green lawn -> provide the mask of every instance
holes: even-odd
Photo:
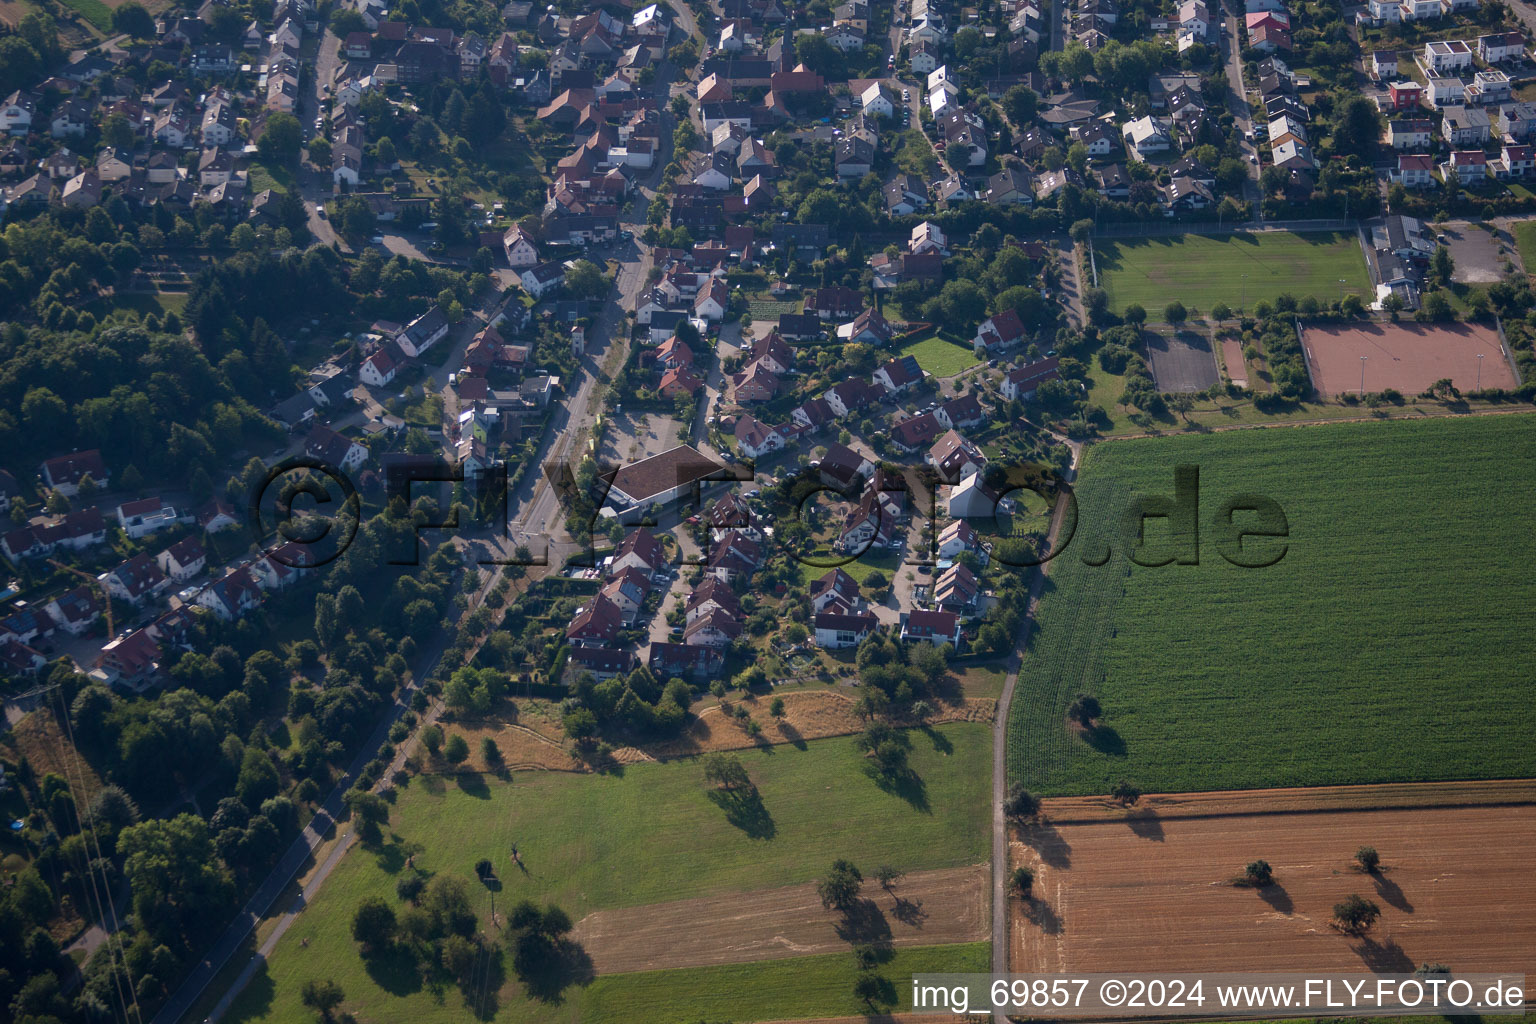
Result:
[[[935,336],[929,335],[906,343],[896,351],[899,356],[913,355],[926,373],[936,377],[950,377],[975,365],[978,361],[972,348],[951,343]]]
[[[106,32],[111,29],[112,19],[112,10],[100,0],[63,0],[65,5],[83,17],[99,30]]]
[[[252,160],[248,169],[248,178],[250,193],[256,194],[269,189],[279,193],[286,193],[295,187],[296,183],[291,169],[283,166],[269,166],[259,160]]]
[[[809,881],[840,855],[871,867],[886,862],[905,870],[978,864],[988,857],[990,736],[988,725],[968,723],[912,733],[911,763],[923,786],[902,795],[884,791],[866,776],[851,737],[739,752],[759,789],[765,814],[749,823],[756,839],[708,799],[696,760],[632,766],[612,775],[519,772],[512,782],[418,778],[400,792],[383,850],[355,849],[339,864],[319,897],[279,943],[265,969],[233,1009],[230,1021],[276,1021],[308,1024],[313,1015],[299,1004],[299,988],[309,977],[333,977],[347,992],[346,1008],[362,1020],[409,1020],[416,1024],[462,1024],[463,996],[456,991],[435,995],[416,982],[365,966],[349,933],[354,910],[364,897],[377,894],[393,901],[394,882],[409,854],[420,869],[469,877],[478,858],[491,858],[505,887],[496,897],[499,911],[525,897],[558,903],[576,919],[595,909],[728,894]],[[657,998],[658,976],[636,974],[632,993],[618,976],[567,993],[570,1002],[560,1009],[526,1002],[509,983],[498,1021],[607,1020],[629,999]],[[768,994],[788,975],[768,973],[749,1006],[770,1005]],[[701,998],[693,972],[668,972],[685,991]],[[838,1000],[852,988],[842,967],[834,967]],[[524,876],[507,862],[514,841],[529,872]],[[491,894],[475,885],[476,910],[485,918]],[[827,1014],[848,1012],[835,1000],[826,1004]],[[671,1012],[690,1012],[687,1001],[678,1001]],[[645,1013],[628,1019],[655,1021]]]
[[[830,954],[749,964],[617,975],[598,979],[583,995],[583,1011],[579,1019],[590,1024],[694,1024],[702,1020],[760,1021],[839,1016],[862,1017],[868,1008],[853,996],[853,984],[858,972],[851,954]],[[911,1010],[911,977],[917,973],[983,973],[989,970],[990,942],[900,949],[876,972],[892,984],[896,1011]]]
[[[1326,304],[1347,293],[1370,295],[1369,275],[1356,237],[1351,231],[1302,235],[1286,232],[1260,232],[1218,237],[1192,235],[1126,240],[1095,240],[1094,246],[1101,286],[1108,292],[1110,308],[1117,313],[1132,303],[1144,306],[1150,319],[1161,320],[1164,308],[1175,299],[1206,313],[1220,301],[1238,309],[1288,293],[1299,299],[1311,295]]]
[[[865,579],[874,571],[884,572],[888,580],[894,580],[902,565],[902,558],[898,552],[882,549],[870,549],[852,562],[842,563],[845,555],[828,551],[822,551],[809,556],[810,561],[800,560],[801,581],[804,585],[808,585],[834,568],[840,568],[862,585]]]
[[[1536,516],[1527,497],[1536,481],[1536,415],[1511,415],[1232,432],[1108,443],[1088,449],[1078,492],[1080,525],[1071,545],[1053,564],[1032,649],[1023,665],[1009,728],[1009,774],[1043,794],[1105,793],[1122,778],[1150,791],[1532,776],[1536,771],[1536,707],[1529,698],[1529,668],[1536,653],[1528,612],[1536,601]],[[1129,564],[1117,524],[1136,494],[1171,495],[1176,464],[1200,467],[1200,564],[1146,568]],[[1218,554],[1212,519],[1223,499],[1242,492],[1267,495],[1280,505],[1289,521],[1289,550],[1277,565],[1256,570],[1233,567]],[[1096,694],[1104,709],[1103,727],[1090,741],[1066,726],[1065,709],[1079,691]],[[1107,541],[1113,552],[1106,565],[1084,565]],[[1162,551],[1168,530],[1154,519],[1147,529]]]
[[[1536,221],[1514,221],[1513,228],[1513,233],[1521,259],[1527,274],[1536,273]]]

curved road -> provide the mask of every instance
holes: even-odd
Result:
[[[1029,590],[1025,615],[1012,653],[1009,658],[1003,690],[998,702],[993,731],[993,770],[992,803],[993,846],[992,855],[992,976],[1001,977],[1008,973],[1008,849],[1008,829],[1003,807],[1007,791],[1007,733],[1009,712],[1024,654],[1031,636],[1045,577],[1051,563],[1047,561],[1037,569]],[[1048,533],[1046,550],[1053,550],[1068,503],[1058,501]],[[1071,450],[1071,464],[1066,474],[1069,484],[1074,480],[1082,449],[1081,442],[1060,438]],[[994,1024],[1007,1024],[1007,1015],[1000,1008],[993,1013]]]

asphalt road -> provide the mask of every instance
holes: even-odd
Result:
[[[1240,134],[1252,129],[1253,124],[1242,75],[1241,46],[1241,26],[1236,16],[1229,16],[1225,22],[1226,45],[1228,50],[1225,60],[1230,87],[1229,106],[1236,120],[1235,128]],[[1248,168],[1248,177],[1244,190],[1244,198],[1254,204],[1255,218],[1262,219],[1262,211],[1258,208],[1262,195],[1258,181],[1261,168],[1257,141],[1242,139],[1241,143]]]

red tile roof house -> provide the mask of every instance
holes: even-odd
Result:
[[[780,384],[780,380],[774,371],[762,361],[758,361],[731,377],[733,399],[737,404],[757,403],[769,401],[778,395]]]
[[[586,671],[599,681],[630,672],[635,665],[635,658],[630,652],[599,646],[578,646],[570,650],[569,664],[572,671]]]
[[[741,621],[722,609],[717,608],[695,618],[685,626],[684,645],[722,648],[741,635],[743,628]]]
[[[152,533],[175,525],[181,521],[174,507],[164,503],[159,496],[122,503],[116,510],[116,518],[126,534],[132,539],[140,539]]]
[[[989,352],[995,352],[1014,347],[1022,341],[1026,333],[1020,317],[1016,310],[1011,309],[995,315],[982,323],[978,328],[973,343],[985,346]]]
[[[904,451],[911,452],[927,447],[946,430],[946,426],[934,412],[925,412],[915,416],[910,417],[892,427],[890,431],[891,440]]]
[[[922,641],[934,644],[948,643],[958,649],[961,630],[959,616],[949,612],[914,610],[903,617],[900,635],[903,641]]]
[[[88,475],[97,486],[105,485],[110,476],[98,450],[92,449],[50,459],[41,464],[40,472],[44,485],[67,497],[77,496],[81,481]]]
[[[835,649],[856,646],[878,627],[878,619],[869,612],[855,613],[817,612],[813,621],[816,642],[818,646]]]
[[[706,681],[717,677],[723,669],[724,660],[719,651],[709,647],[678,644],[652,644],[649,650],[648,665],[657,678],[691,678],[701,681]]]
[[[146,630],[140,630],[113,640],[101,649],[98,666],[111,685],[135,693],[142,693],[159,680],[161,653],[160,647]]]
[[[706,512],[705,518],[711,527],[716,529],[737,528],[752,529],[752,517],[750,509],[745,500],[735,492],[729,492],[716,500]]]
[[[892,359],[875,370],[872,376],[873,381],[885,388],[887,392],[894,394],[900,393],[921,382],[925,376],[915,357],[911,355]]]
[[[756,542],[734,530],[724,532],[710,551],[708,562],[710,572],[718,577],[746,576],[754,572],[762,560],[761,548]]]
[[[704,578],[689,596],[685,605],[685,621],[690,622],[717,609],[724,611],[733,618],[741,619],[741,611],[738,599],[726,581],[717,576],[709,575]]]
[[[817,467],[821,481],[830,487],[845,489],[859,485],[874,472],[875,466],[868,458],[840,443],[835,442],[828,446]]]
[[[49,615],[59,626],[72,635],[79,636],[87,632],[102,614],[99,602],[88,586],[81,586],[61,596],[50,603],[46,609]]]
[[[622,575],[626,570],[635,569],[647,575],[653,574],[667,564],[664,548],[655,535],[648,528],[640,527],[626,534],[617,546],[607,567],[607,578],[612,579]]]
[[[1005,376],[1000,391],[1006,399],[1028,401],[1033,397],[1040,384],[1050,380],[1061,380],[1058,365],[1059,361],[1057,357],[1049,357],[1009,371]]]
[[[950,430],[932,446],[926,460],[944,481],[952,484],[979,471],[987,462],[986,457],[975,445],[956,431]]]
[[[833,568],[813,582],[810,589],[811,602],[814,610],[820,612],[827,610],[829,605],[847,610],[857,609],[861,600],[858,583],[846,572],[840,568]]]
[[[251,572],[244,568],[235,570],[205,589],[198,595],[196,602],[226,621],[232,621],[259,606],[262,598],[261,590]]]
[[[105,574],[104,579],[108,592],[112,596],[137,606],[160,592],[169,582],[154,560],[147,554],[139,553]]]
[[[623,626],[623,615],[617,605],[602,595],[597,595],[577,612],[566,629],[567,640],[574,644],[585,646],[606,646],[616,638]]]
[[[648,575],[644,574],[637,569],[629,568],[609,580],[601,590],[601,596],[612,602],[622,613],[624,625],[629,626],[635,624],[646,598],[650,591],[650,580]]]

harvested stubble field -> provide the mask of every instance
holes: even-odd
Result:
[[[1219,795],[1228,815],[1171,818],[1150,807],[1119,811],[1116,819],[1082,823],[1057,821],[1057,813],[1076,814],[1078,802],[1046,801],[1046,823],[1027,829],[1011,845],[1011,859],[1036,869],[1035,899],[1014,905],[1012,967],[1016,972],[1210,970],[1214,963],[1229,971],[1411,972],[1423,962],[1444,962],[1454,970],[1521,972],[1536,978],[1536,896],[1526,881],[1528,855],[1536,841],[1536,805],[1439,807],[1401,810],[1322,810],[1304,813],[1308,798],[1301,791],[1277,794],[1292,813],[1271,814],[1274,797],[1267,791]],[[1380,906],[1382,918],[1365,938],[1349,937],[1330,926],[1333,905],[1356,892]],[[1270,862],[1277,883],[1261,890],[1234,884],[1246,864],[1258,857]],[[1417,799],[1427,803],[1452,803],[1469,795],[1458,788],[1429,784]],[[1377,848],[1383,868],[1374,876],[1357,870],[1352,855],[1363,844]],[[1316,805],[1329,808],[1370,794],[1314,790]],[[1530,798],[1531,786],[1512,786],[1510,799]]]
[[[1536,512],[1527,498],[1536,482],[1536,416],[1504,415],[1247,431],[1106,443],[1088,449],[1080,474],[1078,534],[1053,566],[1010,720],[1009,775],[1043,795],[1108,793],[1121,778],[1159,792],[1536,776],[1536,705],[1529,696],[1529,667],[1536,655],[1528,611],[1536,602]],[[1178,463],[1200,469],[1201,563],[1147,568],[1129,563],[1118,524],[1137,495],[1171,495]],[[1228,497],[1265,494],[1281,506],[1290,528],[1284,558],[1266,569],[1239,569],[1219,557],[1210,517]],[[1079,691],[1095,694],[1105,710],[1097,729],[1084,733],[1067,725],[1066,708]],[[1168,528],[1152,520],[1148,546],[1169,549]],[[1082,554],[1101,554],[1107,542],[1114,552],[1103,566],[1085,565]]]
[[[763,729],[756,738],[745,731],[744,724],[728,717],[719,705],[699,708],[679,737],[615,751],[620,762],[633,763],[689,757],[712,751],[732,751],[786,744],[802,745],[808,741],[855,734],[865,728],[853,698],[834,689],[776,692],[784,702],[784,716],[776,718],[769,714],[769,701],[760,697],[732,703],[746,708]],[[511,771],[534,770],[585,772],[588,768],[569,753],[568,742],[555,714],[524,715],[517,723],[496,719],[443,722],[446,735],[463,734],[472,752],[462,770],[481,773],[499,768],[485,763],[482,751],[483,737],[494,739],[501,753],[503,766]],[[993,718],[997,702],[991,697],[963,696],[951,701],[936,702],[935,712],[924,721],[931,726],[960,722],[987,722]],[[522,707],[542,710],[537,702],[527,702]]]

